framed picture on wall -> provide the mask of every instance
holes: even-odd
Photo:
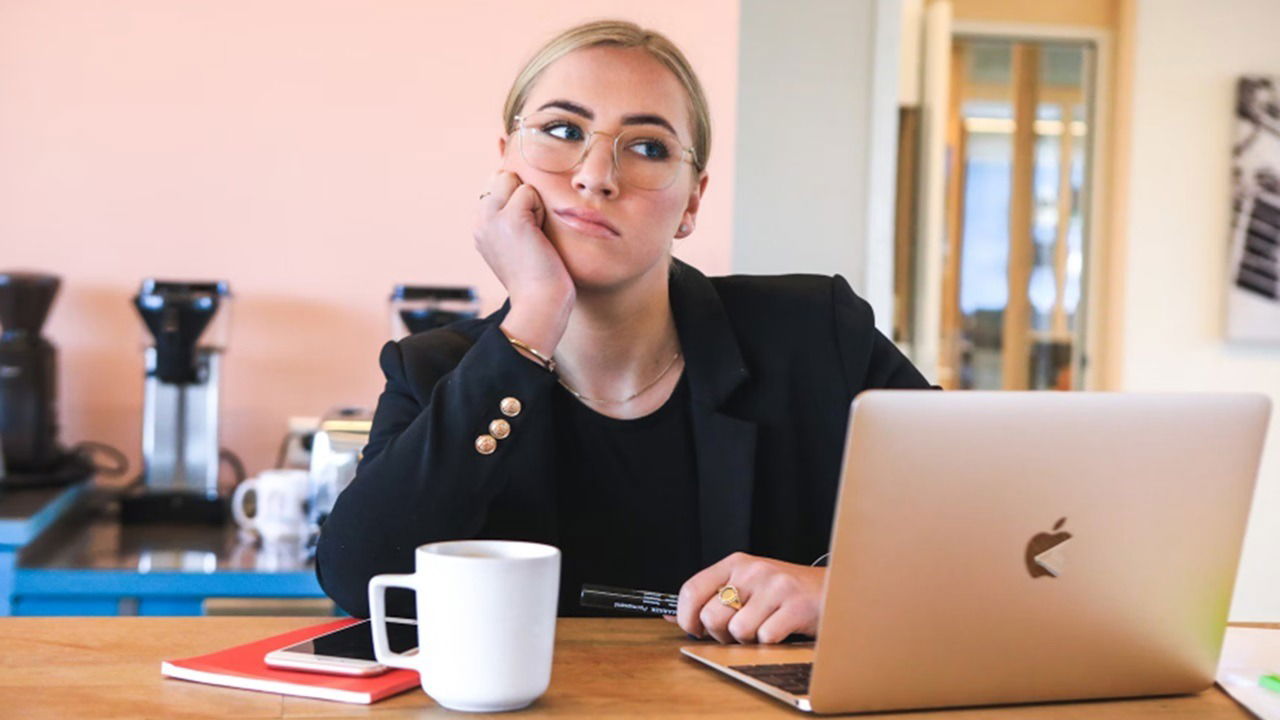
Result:
[[[1236,136],[1233,148],[1233,203],[1227,308],[1227,338],[1231,340],[1258,341],[1280,341],[1280,186],[1280,76],[1244,76],[1238,80],[1236,103]]]

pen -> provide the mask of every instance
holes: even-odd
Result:
[[[580,604],[585,607],[610,609],[647,615],[675,615],[677,611],[678,596],[674,594],[590,584],[584,584],[581,589]]]

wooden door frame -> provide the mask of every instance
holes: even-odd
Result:
[[[1106,261],[1111,240],[1106,234],[1110,210],[1110,177],[1107,169],[1110,164],[1111,133],[1113,124],[1111,91],[1115,69],[1112,33],[1104,28],[1057,25],[963,21],[951,21],[951,38],[961,37],[1000,40],[1046,42],[1059,41],[1091,43],[1095,50],[1092,115],[1089,120],[1090,160],[1089,188],[1084,206],[1085,264],[1082,282],[1083,309],[1078,322],[1083,323],[1083,348],[1076,342],[1073,351],[1073,364],[1079,364],[1080,352],[1086,352],[1083,372],[1075,378],[1073,389],[1100,389],[1103,369],[1101,346],[1103,323],[1093,320],[1105,313],[1106,288],[1110,269]],[[937,277],[921,278],[940,287],[941,273]]]

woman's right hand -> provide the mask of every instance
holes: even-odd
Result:
[[[480,200],[474,230],[474,237],[477,249],[509,293],[511,308],[502,325],[503,331],[550,357],[563,334],[576,296],[573,282],[558,252],[542,230],[546,217],[546,210],[536,190],[530,185],[524,184],[516,173],[501,169],[493,177],[485,195]]]

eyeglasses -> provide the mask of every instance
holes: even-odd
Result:
[[[675,180],[683,163],[693,163],[695,155],[693,148],[681,146],[678,138],[670,132],[656,128],[628,128],[613,136],[613,162],[620,181],[640,189],[659,190],[669,187]],[[597,131],[584,131],[576,119],[556,113],[544,112],[516,117],[519,148],[524,160],[537,169],[554,173],[566,172],[578,166],[584,159],[591,146],[594,135],[611,135]]]

